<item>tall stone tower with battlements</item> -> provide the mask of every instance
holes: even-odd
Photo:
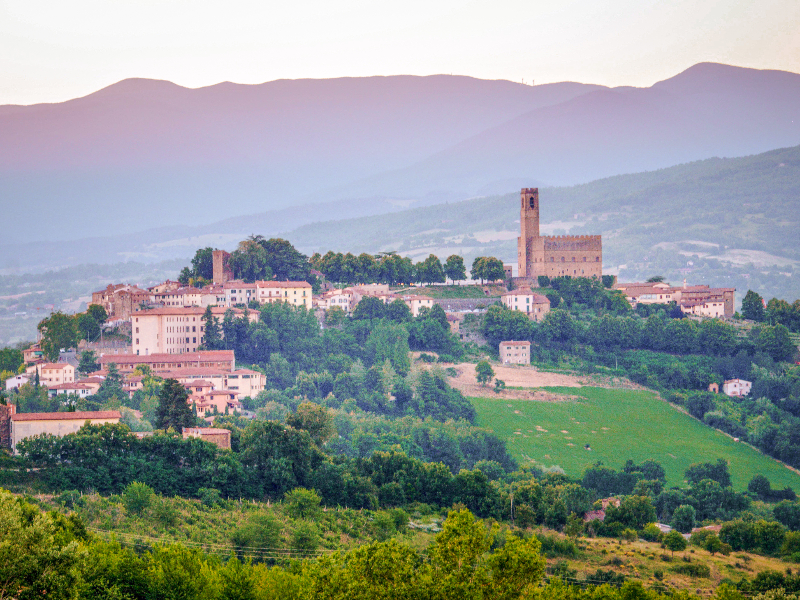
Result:
[[[537,278],[541,275],[552,277],[564,276],[581,277],[602,277],[602,241],[600,235],[566,236],[541,236],[539,226],[540,212],[538,188],[523,188],[521,192],[520,233],[518,240],[518,277],[531,280],[531,285],[537,285]]]

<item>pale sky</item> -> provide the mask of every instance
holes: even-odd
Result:
[[[239,0],[0,0],[0,104],[26,104],[61,101],[87,94],[127,77],[166,79],[191,88],[227,81],[257,83],[284,78],[326,78],[346,76],[453,73],[481,78],[544,83],[568,80],[609,85],[649,86],[702,61],[800,72],[800,0],[492,0],[284,0],[280,2]]]

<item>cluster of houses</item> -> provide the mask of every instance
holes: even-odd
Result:
[[[683,313],[702,317],[721,318],[728,318],[733,317],[735,310],[735,288],[711,288],[705,285],[688,286],[685,279],[682,286],[671,286],[667,283],[661,282],[633,283],[616,283],[613,288],[621,291],[634,309],[639,304],[664,304],[675,303]]]

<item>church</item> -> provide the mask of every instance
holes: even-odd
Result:
[[[602,277],[602,243],[600,235],[562,236],[541,236],[539,232],[539,188],[523,188],[521,192],[520,233],[518,240],[518,278],[533,279],[534,286],[538,276],[544,275],[552,278],[561,276],[582,277]]]

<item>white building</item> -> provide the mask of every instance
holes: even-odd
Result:
[[[751,392],[752,382],[738,378],[736,379],[726,380],[723,384],[722,389],[724,394],[734,397],[741,397],[746,396]]]

